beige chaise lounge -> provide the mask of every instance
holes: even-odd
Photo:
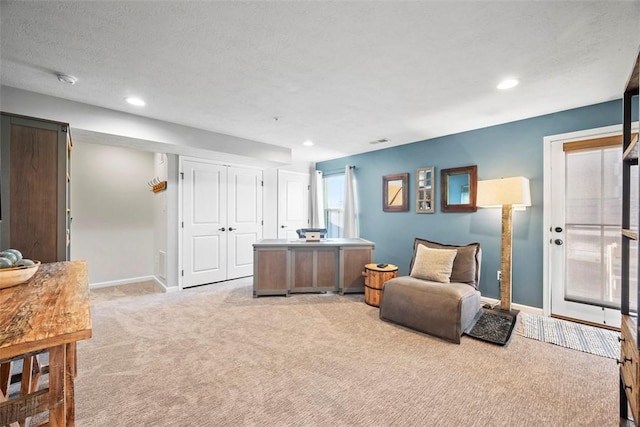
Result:
[[[386,282],[383,287],[380,309],[380,318],[456,343],[460,343],[460,336],[471,328],[481,313],[480,292],[478,291],[481,260],[481,249],[478,243],[461,246],[447,245],[416,238],[414,242],[414,253],[410,268],[410,276],[397,277]]]

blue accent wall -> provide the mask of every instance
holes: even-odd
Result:
[[[440,208],[440,169],[477,164],[479,180],[513,176],[524,176],[530,178],[532,205],[525,211],[513,211],[513,283],[512,298],[514,303],[542,308],[543,304],[543,137],[622,123],[622,101],[617,100],[499,125],[317,163],[316,169],[329,172],[344,168],[346,164],[355,165],[361,237],[375,242],[375,261],[399,265],[399,275],[407,275],[412,254],[413,238],[418,237],[450,244],[480,242],[483,252],[480,288],[482,295],[499,300],[499,286],[495,272],[500,269],[501,209],[480,209],[473,213],[441,213]],[[382,175],[409,172],[409,212],[382,212]],[[415,212],[415,169],[430,166],[436,167],[435,214],[419,214]]]

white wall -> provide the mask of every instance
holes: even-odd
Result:
[[[72,218],[71,239],[71,259],[84,259],[88,261],[90,285],[102,285],[131,281],[137,278],[148,278],[154,275],[154,261],[155,231],[154,206],[158,201],[146,184],[155,175],[154,154],[126,148],[86,143],[73,139],[71,189],[71,214]]]
[[[164,286],[167,291],[177,291],[179,286],[178,267],[178,258],[179,254],[178,239],[179,232],[178,227],[178,187],[179,183],[178,174],[178,155],[157,152],[154,156],[154,177],[167,181],[167,189],[154,194],[153,200],[154,236],[154,247],[153,251],[155,279]]]
[[[162,191],[154,194],[153,201],[153,214],[154,248],[153,252],[154,256],[154,274],[159,282],[167,286],[167,204],[167,191]],[[167,154],[163,153],[156,153],[154,156],[154,172],[153,177],[157,178],[161,181],[168,181],[168,166],[169,160]]]
[[[180,202],[179,201],[179,156],[172,154],[167,155],[168,161],[167,171],[168,183],[166,193],[167,210],[166,215],[167,220],[165,224],[166,229],[167,269],[167,277],[165,285],[169,291],[174,291],[179,289],[179,281],[178,270],[179,264],[178,259],[179,255],[179,229],[178,223]]]

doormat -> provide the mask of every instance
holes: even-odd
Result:
[[[474,338],[495,344],[503,346],[508,343],[515,325],[519,311],[518,310],[504,311],[497,309],[491,309],[483,308],[481,315],[469,332],[465,334]]]
[[[516,331],[517,334],[525,337],[604,357],[616,359],[620,356],[620,344],[618,340],[620,333],[615,331],[544,316],[523,313],[521,320]]]

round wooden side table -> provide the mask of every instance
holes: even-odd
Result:
[[[365,296],[365,303],[376,307],[380,307],[382,296],[382,289],[385,282],[393,278],[397,277],[398,271],[398,267],[394,265],[390,264],[383,266],[379,266],[380,264],[375,264],[371,263],[365,265],[362,275],[364,276]]]

